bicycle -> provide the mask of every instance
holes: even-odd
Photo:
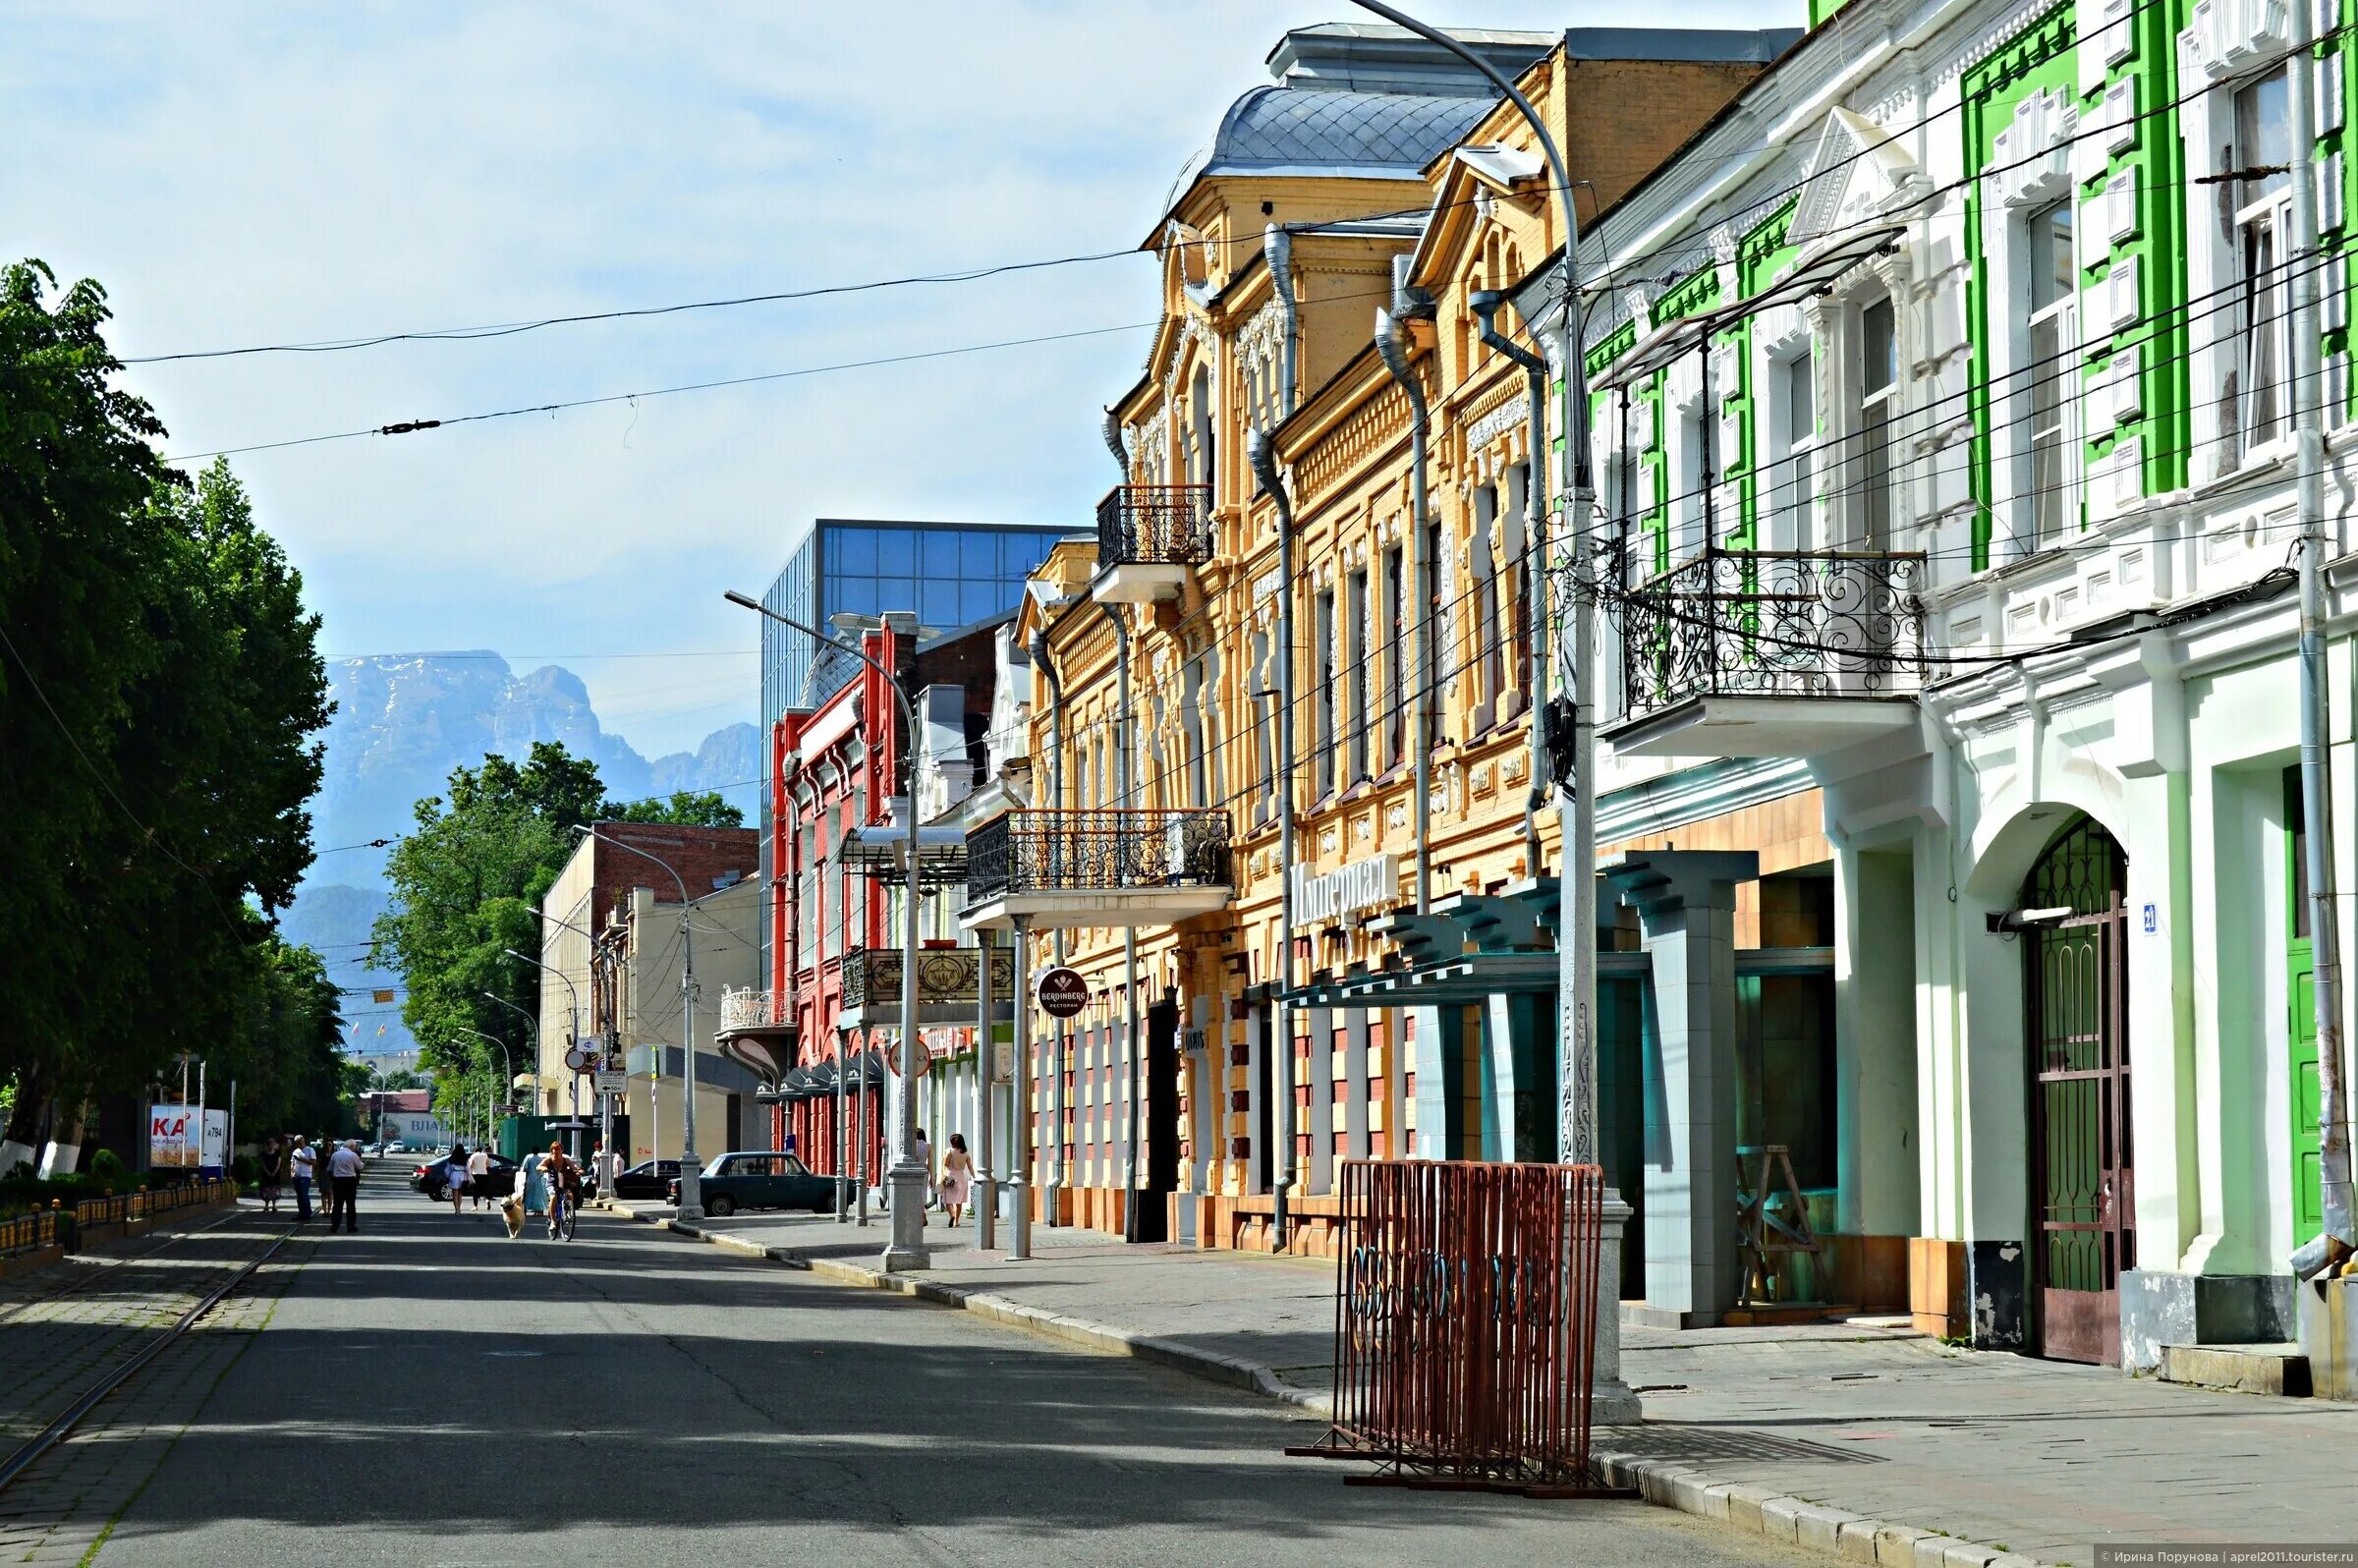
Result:
[[[561,1183],[552,1188],[548,1225],[548,1238],[570,1242],[576,1233],[578,1203]]]

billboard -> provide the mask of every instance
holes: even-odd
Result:
[[[156,1169],[193,1170],[197,1167],[202,1151],[201,1134],[196,1107],[177,1104],[151,1106],[148,1117],[149,1166]]]
[[[217,1174],[227,1171],[228,1161],[229,1115],[226,1109],[207,1109],[202,1112],[200,1168],[207,1172]]]

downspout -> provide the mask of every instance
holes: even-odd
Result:
[[[1538,814],[1546,798],[1547,759],[1545,731],[1548,618],[1545,609],[1544,532],[1546,481],[1544,477],[1546,374],[1546,359],[1517,344],[1497,330],[1496,313],[1506,295],[1488,290],[1472,293],[1468,300],[1480,322],[1480,341],[1523,367],[1527,371],[1529,416],[1525,553],[1527,600],[1532,637],[1526,679],[1527,723],[1530,749],[1529,776],[1524,814],[1524,834],[1529,873],[1535,880],[1543,874]],[[1577,548],[1578,520],[1573,520],[1574,541]]]
[[[1126,1190],[1124,1226],[1127,1240],[1140,1240],[1137,1204],[1140,1144],[1140,1092],[1143,1086],[1139,1045],[1138,991],[1140,984],[1136,927],[1132,924],[1123,930],[1125,983],[1124,1057],[1126,1087],[1125,1167],[1122,1180]],[[1132,757],[1133,734],[1131,685],[1132,637],[1127,617],[1116,604],[1100,602],[1098,606],[1114,627],[1117,640],[1117,706],[1114,790],[1118,810],[1132,807]]]
[[[1436,564],[1424,559],[1430,532],[1430,508],[1427,477],[1430,414],[1423,390],[1408,362],[1401,320],[1430,316],[1432,303],[1405,286],[1406,256],[1395,259],[1395,289],[1390,308],[1377,308],[1374,342],[1387,369],[1406,392],[1410,405],[1412,511],[1411,575],[1417,594],[1418,656],[1416,680],[1421,683],[1428,672],[1434,672],[1432,608],[1436,585],[1431,580]],[[1414,748],[1416,910],[1419,915],[1431,913],[1432,866],[1430,835],[1431,766],[1434,693],[1418,690]]]
[[[1046,1191],[1043,1197],[1043,1218],[1050,1226],[1057,1223],[1057,1200],[1065,1181],[1061,1133],[1063,1070],[1070,1039],[1060,1020],[1054,1033],[1056,1056],[1046,1077],[1050,1093],[1044,1097],[1049,1109]],[[1045,631],[1036,631],[1029,646],[1034,662],[1049,692],[1052,734],[1051,777],[1050,788],[1055,810],[1064,808],[1065,711],[1061,684],[1049,655]],[[1052,936],[1055,965],[1062,967],[1066,957],[1066,935],[1060,925]]]
[[[2358,1247],[2358,1230],[2353,1227],[2347,1099],[2342,1051],[2340,956],[2335,902],[2328,746],[2325,557],[2326,553],[2322,419],[2322,348],[2319,340],[2317,268],[2306,264],[2319,250],[2315,164],[2313,8],[2297,4],[2291,8],[2294,46],[2287,61],[2287,111],[2291,128],[2290,211],[2293,266],[2289,278],[2298,516],[2300,760],[2320,1081],[2321,1191],[2323,1234],[2301,1247],[2292,1260],[2294,1271],[2305,1278],[2336,1262]]]
[[[1283,1071],[1271,1073],[1275,1098],[1273,1124],[1278,1147],[1272,1176],[1272,1250],[1282,1253],[1287,1245],[1289,1196],[1295,1179],[1295,1135],[1293,1125],[1293,1042],[1290,1000],[1295,918],[1294,783],[1295,766],[1293,717],[1294,658],[1293,627],[1294,519],[1269,437],[1258,428],[1247,433],[1248,462],[1263,491],[1270,496],[1277,512],[1280,555],[1278,608],[1278,722],[1277,726],[1280,893],[1280,962],[1272,1001],[1273,1042]]]
[[[1291,231],[1272,223],[1264,229],[1264,252],[1282,323],[1280,372],[1278,399],[1280,419],[1289,418],[1295,412],[1297,379],[1297,345],[1299,333],[1299,311],[1291,266]]]

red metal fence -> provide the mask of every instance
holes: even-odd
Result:
[[[1341,1167],[1343,1257],[1337,1283],[1333,1426],[1320,1443],[1288,1453],[1376,1461],[1379,1470],[1353,1483],[1493,1488],[1550,1496],[1596,1493],[1589,1454],[1603,1178],[1597,1166],[1356,1159]]]

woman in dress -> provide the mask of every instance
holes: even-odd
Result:
[[[520,1169],[519,1178],[524,1204],[528,1215],[545,1213],[548,1198],[548,1183],[542,1166],[546,1156],[536,1151],[528,1155]]]
[[[444,1175],[445,1195],[449,1200],[455,1216],[461,1213],[463,1201],[468,1183],[468,1151],[464,1145],[456,1145],[445,1162]]]
[[[953,1132],[948,1139],[948,1148],[943,1157],[938,1200],[946,1211],[949,1224],[954,1228],[963,1222],[964,1209],[969,1200],[973,1166],[963,1134]]]
[[[277,1213],[287,1157],[279,1139],[274,1135],[265,1140],[258,1155],[258,1194],[265,1213]]]

